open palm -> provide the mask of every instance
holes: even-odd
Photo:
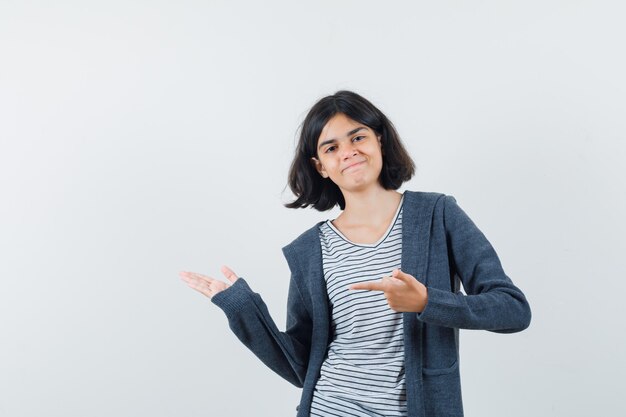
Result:
[[[216,279],[197,273],[185,271],[181,271],[179,274],[182,280],[186,282],[188,286],[196,290],[206,296],[211,298],[218,293],[230,287],[238,278],[238,277],[231,269],[226,266],[222,266],[221,269],[222,272],[229,282],[225,282],[221,280]]]

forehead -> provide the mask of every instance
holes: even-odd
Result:
[[[363,127],[370,130],[367,126],[352,119],[342,113],[338,113],[329,120],[323,128],[318,139],[318,144],[322,141],[343,138],[351,131],[359,127]]]

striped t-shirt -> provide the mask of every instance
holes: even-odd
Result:
[[[370,280],[379,280],[401,266],[402,232],[402,210],[403,196],[389,228],[380,240],[373,244],[356,244],[347,239],[329,220],[319,226],[322,251],[324,275],[332,314],[332,328],[334,337],[330,344],[327,357],[322,366],[319,379],[315,388],[310,416],[407,416],[405,388],[403,331],[402,313],[391,310],[381,291],[349,290],[349,285]]]

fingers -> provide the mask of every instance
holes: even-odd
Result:
[[[213,293],[212,292],[211,286],[213,279],[204,276],[200,274],[189,272],[183,271],[178,274],[184,282],[185,281],[189,287],[196,290],[204,295],[208,297],[212,297]]]
[[[386,291],[390,289],[389,285],[395,285],[399,282],[393,280],[398,280],[407,283],[413,283],[417,281],[413,276],[402,271],[398,267],[392,271],[391,276],[386,276],[381,279],[381,281],[370,281],[351,285],[348,289],[357,290],[367,290]]]
[[[383,291],[385,290],[385,286],[383,282],[377,281],[369,281],[365,282],[353,284],[349,287],[349,289],[354,290],[366,290]]]
[[[225,266],[222,267],[222,272],[228,279],[230,283],[219,280],[197,273],[185,271],[181,271],[179,275],[182,280],[186,282],[189,287],[198,291],[207,297],[211,298],[218,293],[228,288],[232,283],[238,279],[237,275],[229,268]]]
[[[192,272],[184,271],[180,271],[179,276],[184,280],[197,280],[209,282],[214,281],[214,279],[204,275]]]
[[[234,283],[238,278],[238,277],[231,269],[224,265],[224,266],[220,267],[222,272],[231,283]]]

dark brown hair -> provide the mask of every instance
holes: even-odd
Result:
[[[342,90],[323,98],[313,105],[301,126],[298,144],[289,172],[288,185],[296,197],[295,201],[284,205],[289,208],[304,208],[311,206],[320,211],[332,209],[337,203],[342,210],[345,208],[345,200],[338,186],[329,178],[322,177],[317,171],[311,158],[318,157],[317,150],[318,139],[324,127],[331,118],[340,112],[355,121],[365,125],[381,136],[383,164],[379,179],[380,184],[387,190],[396,190],[414,175],[415,165],[402,144],[399,136],[390,120],[370,102],[361,96],[351,91]]]

